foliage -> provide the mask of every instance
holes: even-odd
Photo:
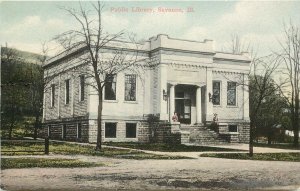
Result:
[[[277,85],[271,77],[266,81],[263,77],[257,76],[255,79],[252,75],[250,78],[250,114],[252,119],[256,119],[252,122],[255,126],[255,136],[259,137],[263,136],[268,138],[268,142],[271,143],[271,141],[283,142],[284,129],[288,124],[285,117],[286,113],[285,108],[287,108],[287,104],[284,98],[278,93]],[[262,94],[260,88],[261,86],[265,86],[264,94],[263,99],[259,100],[259,98]],[[261,85],[264,83],[266,85]]]
[[[124,147],[128,148],[146,150],[156,151],[169,152],[195,152],[214,151],[240,151],[236,149],[221,148],[217,147],[201,146],[190,146],[181,144],[179,145],[174,145],[158,143],[150,143],[152,144],[146,143],[128,143],[122,142],[124,143],[117,142],[119,143],[110,142],[105,144],[112,146],[114,146]]]
[[[251,160],[255,160],[274,161],[285,161],[300,162],[300,153],[254,153],[252,158],[246,153],[210,153],[206,154],[202,154],[199,156],[204,157],[208,157],[223,158],[232,159]]]
[[[34,84],[41,83],[43,82],[43,75],[39,60],[34,60],[39,58],[38,54],[33,54],[6,47],[1,47],[1,60],[2,58],[1,69],[2,82],[1,86],[2,90],[1,124],[1,137],[6,137],[11,138],[15,135],[14,131],[22,128],[26,129],[34,125],[34,118],[30,118],[35,116],[35,107],[42,104],[42,93],[43,89],[41,88],[36,89]],[[41,95],[38,97],[34,95],[39,94]],[[41,116],[41,112],[37,115]]]
[[[1,161],[1,169],[3,170],[7,169],[22,168],[32,168],[36,167],[41,168],[70,168],[87,167],[91,167],[102,166],[105,164],[99,163],[85,162],[74,159],[51,158],[25,158],[21,157],[23,158],[2,158]]]
[[[294,132],[294,142],[295,146],[299,145],[299,137],[300,115],[300,29],[299,25],[296,25],[291,22],[288,26],[284,26],[284,40],[280,42],[281,50],[276,53],[278,60],[282,63],[283,67],[281,71],[281,75],[286,86],[285,86],[280,89],[282,94],[288,103],[290,115],[291,124]]]
[[[289,143],[287,144],[272,144],[272,145],[260,143],[255,143],[255,146],[260,147],[276,148],[283,149],[295,149],[300,150],[300,146],[294,146],[294,145]]]

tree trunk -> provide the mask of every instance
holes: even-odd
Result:
[[[251,119],[250,124],[250,131],[249,146],[249,156],[252,157],[253,155],[253,144],[254,130],[254,123]]]
[[[299,114],[296,112],[295,111],[295,115],[293,124],[294,140],[293,142],[296,147],[299,145]],[[297,114],[298,116],[296,116]]]
[[[294,119],[293,124],[294,140],[294,146],[299,146],[299,116],[300,118],[299,113],[300,105],[299,107],[300,102],[299,98],[299,94],[296,94],[295,105]]]
[[[97,139],[96,148],[94,148],[98,151],[100,151],[102,148],[102,110],[103,106],[102,97],[102,92],[99,92],[99,100],[98,109],[97,128]]]
[[[15,110],[13,105],[12,108],[11,112],[12,110],[10,123],[9,132],[9,139],[12,139],[12,133],[15,120]]]
[[[35,141],[37,138],[37,130],[39,125],[39,121],[40,115],[39,114],[35,116],[35,120],[34,131],[34,137],[33,135]]]

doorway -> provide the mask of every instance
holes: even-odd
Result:
[[[175,112],[177,113],[179,122],[185,124],[191,124],[191,99],[187,92],[179,91],[175,93]]]

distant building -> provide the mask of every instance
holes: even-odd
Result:
[[[144,58],[154,60],[157,64],[154,69],[145,71],[141,80],[135,73],[128,71],[117,74],[111,84],[107,85],[104,91],[103,116],[103,141],[144,141],[148,127],[145,123],[146,117],[150,114],[158,115],[161,121],[172,123],[172,117],[176,111],[182,129],[190,126],[201,129],[206,124],[210,124],[215,119],[219,126],[216,134],[231,142],[249,142],[249,94],[247,85],[250,66],[250,59],[247,53],[237,54],[231,54],[215,51],[212,39],[200,42],[170,38],[166,35],[158,35],[145,42],[141,51]],[[44,102],[44,135],[48,135],[54,139],[61,139],[88,142],[96,142],[97,126],[97,96],[90,86],[87,86],[87,80],[86,76],[74,72],[73,67],[80,67],[83,71],[88,66],[79,62],[69,64],[70,56],[75,57],[83,51],[79,49],[71,53],[63,53],[53,58],[44,66],[45,72],[55,76],[53,82],[47,87]],[[117,47],[112,43],[105,48],[106,54],[112,54]]]

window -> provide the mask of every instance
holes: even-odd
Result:
[[[213,81],[213,100],[212,98],[213,105],[220,105],[220,86],[221,82],[217,81]]]
[[[84,75],[81,75],[80,78],[80,86],[79,90],[81,91],[79,93],[80,99],[78,100],[83,101],[85,98],[85,79]]]
[[[51,107],[54,107],[55,103],[55,84],[52,84],[51,87]]]
[[[78,123],[77,126],[77,138],[80,139],[81,139],[82,135],[82,127],[81,123]]]
[[[116,138],[116,123],[105,123],[105,138]]]
[[[236,82],[228,82],[227,85],[227,105],[235,106],[236,104]]]
[[[66,135],[67,129],[66,130],[66,125],[65,123],[62,127],[62,139],[66,139]]]
[[[106,82],[105,89],[105,100],[116,100],[116,76],[114,75],[112,75],[112,81],[107,83]]]
[[[134,75],[130,74],[132,75],[125,75],[125,101],[136,101],[136,75]]]
[[[136,123],[126,123],[126,138],[136,138]]]
[[[70,80],[68,79],[69,80],[65,80],[65,104],[69,104],[70,96]]]
[[[48,125],[47,132],[48,137],[51,137],[51,125]]]
[[[229,132],[238,132],[238,130],[237,125],[229,125],[228,128],[229,128]]]

